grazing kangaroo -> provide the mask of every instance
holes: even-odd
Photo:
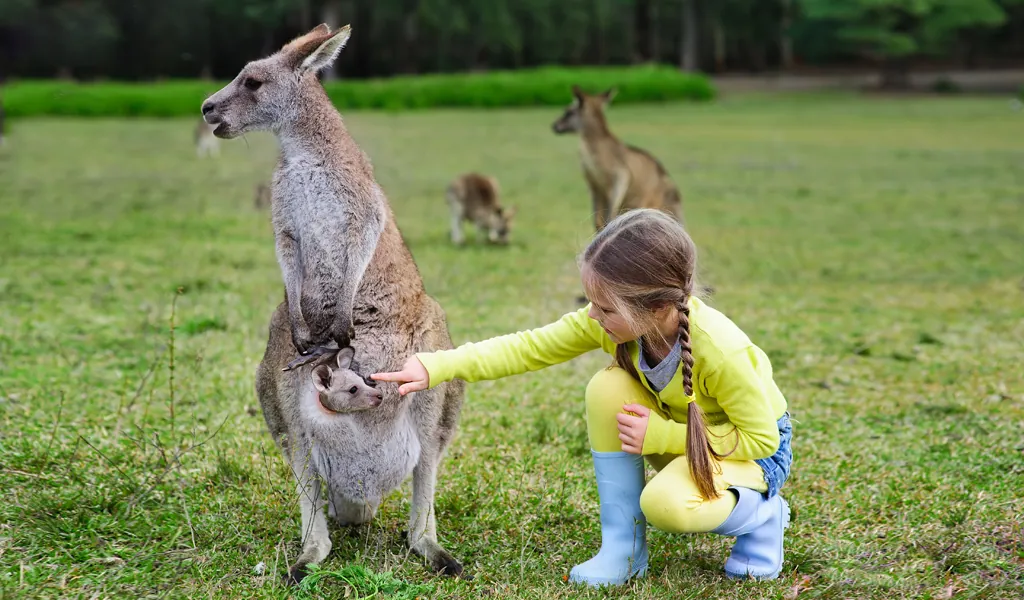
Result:
[[[286,576],[295,583],[304,576],[307,566],[322,561],[332,549],[323,508],[330,503],[332,513],[343,523],[364,523],[372,517],[383,497],[412,473],[413,489],[407,544],[437,571],[460,574],[463,567],[437,542],[434,500],[437,471],[444,452],[455,434],[465,382],[452,381],[407,400],[400,397],[395,386],[386,386],[378,408],[316,417],[304,410],[319,392],[311,382],[318,364],[292,365],[289,359],[333,338],[339,349],[321,353],[320,360],[351,344],[355,358],[366,373],[397,370],[411,353],[452,348],[443,309],[425,291],[417,267],[399,231],[387,199],[375,179],[370,161],[349,135],[315,74],[332,63],[350,35],[349,25],[333,32],[322,24],[270,56],[247,64],[233,81],[204,102],[201,110],[219,138],[233,138],[253,130],[272,130],[280,142],[281,156],[273,177],[271,214],[278,256],[285,284],[285,299],[272,314],[266,350],[256,373],[256,389],[269,430],[278,442],[296,477],[302,517],[302,552]],[[330,483],[327,500],[321,493],[324,481]]]
[[[217,139],[214,135],[214,126],[207,123],[204,119],[200,119],[195,126],[193,134],[194,143],[196,150],[197,156],[201,157],[208,156],[215,156],[219,154],[219,144]]]
[[[681,197],[678,189],[660,162],[651,154],[637,147],[622,143],[609,129],[603,111],[617,92],[614,87],[599,95],[587,95],[577,86],[572,86],[573,100],[562,116],[551,125],[556,134],[577,132],[581,135],[580,156],[584,175],[592,196],[595,229],[599,231],[612,219],[619,214],[633,208],[652,208],[664,210],[681,221]]]
[[[475,173],[469,173],[460,176],[453,180],[446,189],[446,197],[450,210],[451,242],[461,245],[464,241],[462,226],[463,221],[469,221],[476,226],[489,242],[507,245],[512,222],[516,212],[516,206],[504,210],[499,201],[499,187],[495,178]]]

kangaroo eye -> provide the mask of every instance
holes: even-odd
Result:
[[[348,390],[350,394],[354,394],[357,393],[358,389],[357,386],[353,386]]]
[[[247,78],[243,81],[243,85],[248,89],[254,91],[258,89],[262,86],[263,82],[249,77],[251,78]]]

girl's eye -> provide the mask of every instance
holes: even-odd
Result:
[[[263,82],[256,80],[252,78],[247,78],[243,81],[243,85],[248,89],[254,91],[260,88]]]
[[[359,389],[355,386],[353,386],[349,389],[349,393],[351,394],[355,394],[358,390]]]

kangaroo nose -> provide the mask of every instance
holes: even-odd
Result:
[[[201,110],[202,114],[205,115],[207,114],[215,108],[215,103],[208,101],[203,103]]]

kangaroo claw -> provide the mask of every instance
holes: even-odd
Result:
[[[325,356],[332,356],[337,353],[340,349],[331,347],[320,346],[310,349],[308,354],[300,355],[292,360],[282,371],[289,371],[321,359]]]

